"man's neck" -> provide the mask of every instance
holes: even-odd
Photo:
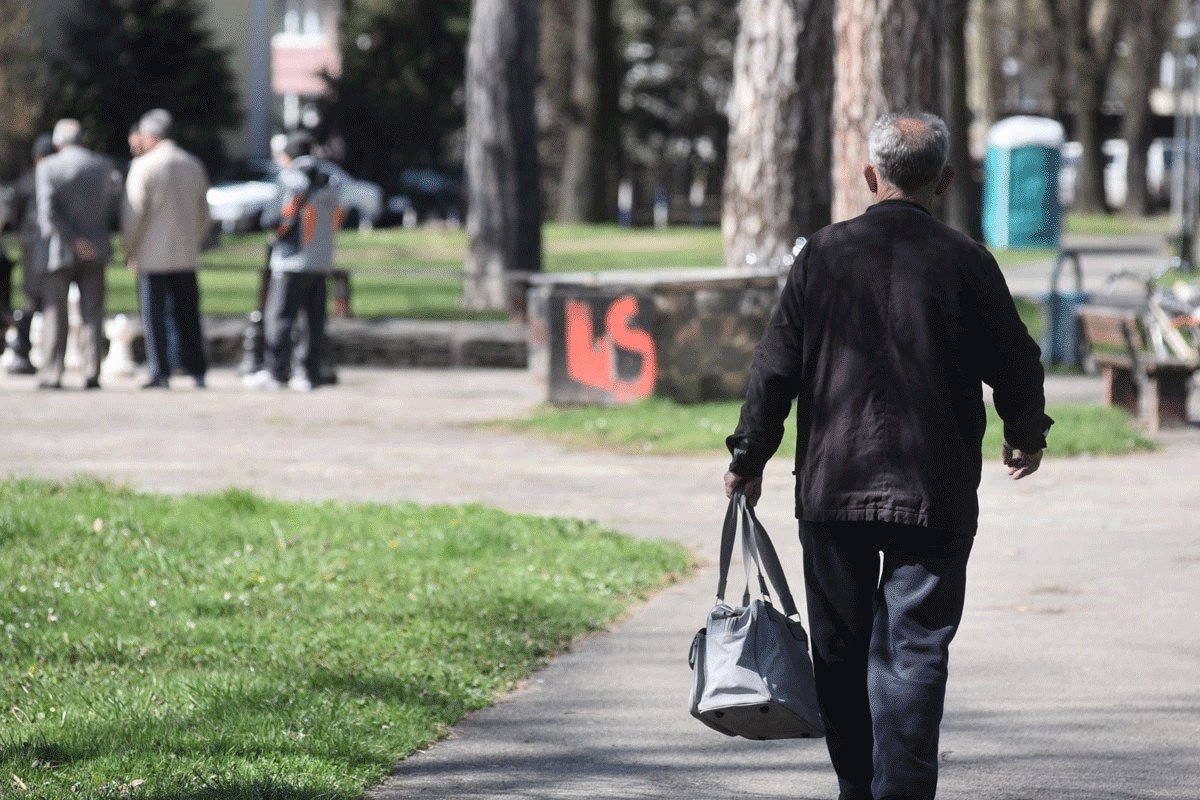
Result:
[[[875,195],[875,202],[893,201],[893,200],[913,203],[928,209],[931,203],[931,199],[923,194],[909,194],[895,187],[881,185]]]

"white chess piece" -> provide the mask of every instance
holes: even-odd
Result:
[[[118,314],[106,322],[105,334],[109,341],[108,353],[102,365],[102,372],[105,376],[124,377],[131,377],[136,373],[137,365],[133,357],[133,343],[138,333],[138,326],[132,323],[125,314]]]

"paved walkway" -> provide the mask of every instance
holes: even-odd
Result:
[[[1112,237],[1072,235],[1064,237],[1063,246],[1079,252],[1084,290],[1093,294],[1095,302],[1104,302],[1108,295],[1105,284],[1107,277],[1121,268],[1144,273],[1158,269],[1171,254],[1171,248],[1165,237],[1150,235],[1123,236],[1117,240]],[[1054,262],[1053,258],[1027,264],[1007,267],[1003,270],[1011,291],[1018,296],[1035,297],[1049,291]],[[1141,299],[1142,295],[1136,282],[1122,281],[1112,287],[1115,297],[1133,300]],[[1058,291],[1070,291],[1077,287],[1071,266],[1066,264],[1057,284]]]
[[[1051,460],[1029,481],[1011,482],[996,462],[984,467],[981,529],[972,563],[966,619],[955,648],[942,748],[943,800],[1196,800],[1200,795],[1200,634],[1195,610],[1200,574],[1199,434],[1172,435],[1160,453],[1119,458]],[[227,371],[216,371],[208,391],[139,392],[132,381],[108,384],[102,392],[37,393],[31,380],[0,376],[0,411],[5,419],[0,474],[62,477],[85,471],[154,491],[191,492],[239,485],[280,497],[484,503],[515,511],[594,518],[635,535],[672,538],[688,545],[703,559],[714,555],[722,509],[723,457],[638,457],[568,451],[556,445],[470,427],[470,423],[521,413],[543,398],[525,372],[343,370],[343,386],[310,394],[248,394]],[[447,740],[401,763],[392,778],[372,792],[374,798],[538,798],[828,799],[837,794],[822,742],[745,743],[711,732],[686,715],[687,647],[712,601],[715,573],[705,565],[693,579],[655,596],[609,633],[581,643],[511,695],[457,725]],[[771,465],[761,513],[797,583],[799,551],[790,512],[790,467]],[[1050,382],[1051,397],[1078,402],[1098,397],[1098,382],[1080,377]]]

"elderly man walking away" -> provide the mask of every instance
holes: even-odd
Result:
[[[118,178],[110,160],[82,147],[82,125],[75,119],[62,119],[55,126],[51,137],[58,152],[40,160],[35,169],[35,191],[40,232],[46,243],[46,272],[43,282],[43,357],[44,379],[38,386],[43,389],[61,389],[68,331],[68,293],[72,282],[78,286],[81,318],[80,339],[80,360],[86,389],[98,389],[105,293],[105,267],[111,255],[109,220],[110,203],[118,190]]]
[[[142,388],[169,388],[170,369],[167,323],[168,297],[179,339],[181,362],[199,389],[205,386],[207,363],[201,329],[199,288],[197,278],[201,248],[212,226],[206,196],[209,185],[206,171],[198,159],[178,146],[172,139],[173,118],[167,111],[157,108],[143,115],[137,127],[144,153],[132,161],[128,175],[122,217],[122,229],[129,266],[139,277],[139,292],[150,380]]]
[[[995,260],[983,247],[936,220],[927,209],[954,177],[947,165],[948,133],[942,120],[927,114],[885,115],[874,125],[864,177],[876,201],[860,217],[817,231],[797,260],[753,358],[749,387],[737,429],[727,440],[733,459],[725,479],[727,495],[740,490],[752,504],[760,497],[763,467],[779,446],[791,404],[797,402],[796,496],[818,696],[842,800],[930,800],[936,793],[939,730],[946,686],[949,646],[962,616],[967,562],[977,525],[985,414],[981,381],[989,385],[1004,428],[1003,463],[1016,480],[1037,471],[1048,431],[1039,348],[1028,335]]]

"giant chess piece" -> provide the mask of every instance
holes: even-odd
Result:
[[[138,327],[124,314],[118,314],[105,323],[105,335],[109,342],[108,352],[101,366],[102,375],[117,377],[132,377],[136,372],[138,366],[134,358],[133,343],[139,332]]]

